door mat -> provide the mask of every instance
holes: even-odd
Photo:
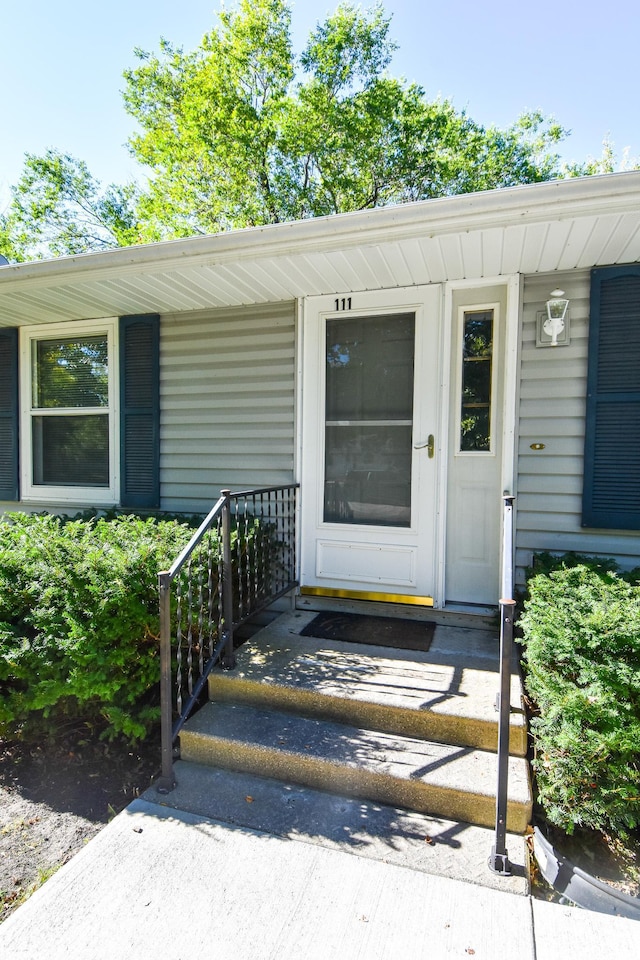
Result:
[[[361,643],[409,650],[428,651],[432,641],[436,624],[432,622],[333,612],[319,613],[301,632],[300,636],[354,643]]]

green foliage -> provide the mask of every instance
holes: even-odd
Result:
[[[614,564],[594,558],[582,558],[572,555],[556,559],[547,554],[536,565],[537,570],[528,582],[529,594],[520,623],[523,632],[525,683],[538,712],[531,722],[535,745],[534,765],[540,801],[550,821],[570,833],[577,825],[622,833],[640,825],[640,588],[636,573],[619,576]]]
[[[137,125],[128,145],[143,172],[145,185],[101,188],[82,162],[52,149],[42,158],[27,156],[24,174],[15,189],[8,213],[0,219],[0,249],[10,260],[51,256],[365,209],[372,207],[550,179],[561,175],[556,147],[567,131],[538,113],[525,114],[508,129],[485,128],[443,100],[430,101],[422,88],[387,73],[395,47],[389,35],[390,21],[379,4],[366,12],[346,1],[312,31],[298,58],[294,54],[290,37],[291,17],[289,0],[239,0],[232,9],[221,9],[215,25],[194,51],[186,52],[163,39],[156,54],[137,49],[138,67],[125,72],[124,106]]]
[[[134,156],[152,171],[151,188],[140,200],[148,240],[347,212],[388,204],[547,179],[558,174],[558,157],[551,150],[566,132],[538,114],[528,114],[506,131],[483,128],[445,101],[430,102],[421,88],[386,74],[395,46],[389,38],[390,20],[379,5],[366,12],[345,2],[312,32],[297,62],[290,42],[290,9],[285,0],[241,0],[233,11],[220,13],[218,26],[205,36],[199,49],[187,54],[163,40],[159,55],[137,51],[141,66],[126,73],[125,105],[142,130],[129,141]]]
[[[46,515],[10,514],[0,519],[0,729],[27,735],[69,719],[83,721],[110,737],[122,734],[132,740],[143,737],[157,717],[156,693],[159,677],[157,572],[167,567],[194,532],[185,523],[128,516],[108,518],[65,519]]]
[[[26,154],[22,177],[12,189],[12,198],[7,212],[0,219],[0,250],[8,259],[21,261],[54,256],[71,255],[135,243],[139,237],[139,229],[135,212],[137,189],[132,185],[102,187],[90,173],[85,162],[51,148],[43,157]]]
[[[589,176],[613,173],[619,171],[640,169],[640,158],[630,156],[629,147],[624,150],[621,158],[617,157],[613,143],[606,137],[602,145],[602,154],[596,158],[589,156],[585,162],[568,164],[565,174],[570,177]]]

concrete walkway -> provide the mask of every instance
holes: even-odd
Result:
[[[584,960],[630,960],[640,955],[640,924],[428,874],[404,866],[222,822],[141,799],[134,802],[0,926],[0,957],[15,960],[206,960],[331,960],[405,960],[437,960],[452,957],[480,960],[556,960],[570,956]]]

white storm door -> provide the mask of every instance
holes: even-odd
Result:
[[[303,420],[302,429],[302,526],[301,585],[305,592],[432,604],[435,590],[438,385],[440,381],[439,346],[441,290],[436,286],[307,299],[304,308]]]

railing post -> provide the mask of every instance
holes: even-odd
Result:
[[[489,867],[493,872],[506,876],[511,875],[511,868],[506,847],[506,838],[508,799],[508,783],[511,683],[513,640],[513,627],[515,608],[513,596],[513,496],[505,496],[503,516],[503,544],[502,595],[500,602],[501,627],[500,632],[500,690],[497,704],[499,711],[498,742],[498,764],[496,806],[495,839],[489,859]]]
[[[158,577],[159,585],[160,643],[160,666],[161,722],[161,746],[162,764],[161,775],[156,784],[156,788],[159,793],[169,793],[175,786],[173,762],[171,654],[171,629],[170,606],[171,575],[167,572],[160,572]]]
[[[222,614],[222,636],[225,640],[221,661],[223,668],[232,670],[236,665],[236,659],[233,642],[233,590],[231,540],[231,511],[230,490],[221,490],[221,496],[225,497],[222,509]]]

